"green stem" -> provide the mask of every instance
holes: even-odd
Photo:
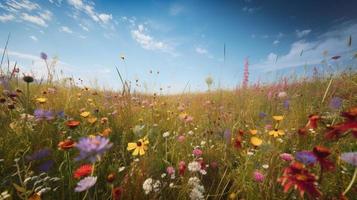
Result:
[[[343,193],[343,195],[347,195],[345,194],[351,189],[354,182],[357,176],[357,167],[355,167],[355,170],[351,181],[348,186]]]

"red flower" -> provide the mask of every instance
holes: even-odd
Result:
[[[301,198],[302,197],[303,198],[305,192],[311,197],[315,198],[321,196],[321,193],[316,186],[317,182],[317,180],[316,176],[308,171],[304,166],[304,165],[298,162],[293,162],[290,166],[284,169],[283,174],[278,180],[284,188],[284,192],[287,192],[293,187],[298,190],[299,190]]]
[[[242,148],[242,137],[240,133],[238,136],[237,134],[237,136],[234,140],[234,147],[239,150],[240,149]]]
[[[80,125],[80,122],[75,120],[70,120],[66,122],[66,124],[68,127],[72,129]]]
[[[342,116],[349,119],[350,120],[355,120],[357,117],[357,107],[353,107],[348,110],[349,111],[343,112],[341,114]]]
[[[76,169],[76,171],[74,173],[74,178],[79,179],[83,177],[91,174],[93,169],[92,167],[93,166],[89,164],[85,164]]]
[[[309,116],[309,120],[306,126],[307,128],[316,129],[317,127],[317,123],[320,118],[320,116],[315,114],[313,114]]]
[[[184,161],[180,161],[179,164],[179,168],[178,166],[179,170],[179,173],[181,176],[184,175],[186,168],[186,163]]]
[[[74,147],[76,143],[72,140],[70,139],[66,139],[63,141],[59,142],[58,147],[60,150],[68,150]]]
[[[112,195],[114,200],[120,200],[122,196],[123,190],[123,188],[121,187],[116,187],[112,189]]]
[[[326,133],[325,136],[328,139],[336,139],[340,138],[343,134],[350,130],[351,130],[354,137],[357,137],[357,121],[349,121],[341,123],[332,126],[331,130]]]
[[[321,146],[315,146],[313,149],[313,153],[317,159],[320,165],[323,170],[330,171],[335,169],[335,167],[332,161],[328,160],[327,158],[331,153],[331,152],[328,148]]]

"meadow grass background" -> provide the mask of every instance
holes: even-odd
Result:
[[[205,190],[203,199],[303,199],[295,189],[285,193],[282,186],[277,181],[289,163],[280,159],[279,155],[283,153],[293,154],[303,150],[311,150],[317,145],[328,147],[332,153],[329,157],[336,165],[335,171],[323,173],[323,178],[318,187],[323,194],[323,199],[338,199],[351,180],[355,167],[339,160],[341,152],[352,152],[357,150],[356,140],[350,134],[338,140],[327,140],[324,136],[328,126],[344,121],[339,113],[357,105],[357,74],[351,70],[332,75],[315,74],[315,76],[298,78],[290,77],[269,85],[257,85],[235,90],[213,90],[202,93],[185,93],[174,95],[126,93],[99,90],[77,86],[71,79],[48,82],[34,82],[29,84],[29,100],[27,93],[26,84],[20,75],[9,80],[9,88],[0,85],[1,98],[6,99],[0,105],[0,192],[6,191],[11,195],[10,199],[30,199],[40,198],[45,199],[115,199],[112,194],[112,188],[121,187],[121,199],[190,199],[191,188],[188,184],[189,178],[194,176],[199,178]],[[76,142],[82,137],[101,134],[108,127],[112,132],[107,136],[113,145],[96,164],[94,175],[98,177],[97,182],[86,194],[73,191],[78,181],[73,178],[73,171],[86,161],[74,161],[79,151],[75,148],[65,151],[58,149],[58,144],[69,136]],[[34,197],[36,192],[31,182],[25,186],[23,183],[26,178],[36,176],[42,173],[37,169],[42,163],[51,159],[54,163],[43,176],[58,177],[58,181],[49,182],[43,185],[49,186],[52,190]],[[195,159],[191,152],[197,146],[203,151],[202,158],[207,167],[207,174],[193,173],[186,170],[184,175],[178,175],[179,161],[185,161],[186,165]],[[36,109],[51,110],[55,112],[64,112],[64,117],[58,117],[49,121],[34,121],[20,115],[27,112],[32,115]],[[126,149],[129,142],[134,142],[145,136],[149,139],[148,149],[144,156],[134,156]],[[298,129],[305,126],[311,113],[323,116],[316,131],[303,136],[298,134]],[[268,134],[267,125],[275,126],[274,115],[283,115],[284,119],[279,126],[286,134],[276,139]],[[142,183],[149,178],[160,180],[161,185],[159,191],[145,194]],[[50,149],[51,154],[44,158],[30,161],[25,157],[45,148]],[[251,134],[249,130],[258,130],[257,136],[262,140],[262,145],[255,147],[250,143]],[[342,98],[342,106],[336,110],[330,107],[330,100],[335,97]],[[82,123],[72,130],[66,126],[67,119],[75,119]],[[175,178],[171,179],[168,175],[162,177],[169,165],[175,168]],[[80,115],[83,111],[87,111],[98,121],[91,123]],[[252,174],[256,171],[261,172],[266,178],[261,182],[255,181]],[[235,146],[235,139],[239,134],[239,130],[244,132],[240,149]],[[355,185],[345,197],[353,200],[357,195]],[[308,168],[315,174],[319,176],[320,170],[318,166]],[[38,103],[36,99],[42,96],[48,100],[44,103]],[[193,119],[188,122],[181,118],[185,114]],[[114,180],[108,182],[108,174],[115,174]],[[8,92],[14,92],[16,97],[10,98]],[[101,118],[108,118],[108,122],[101,123]],[[286,92],[286,96],[278,97],[280,92]],[[165,132],[170,132],[168,137],[162,137]],[[228,138],[225,133],[228,129],[231,133]],[[9,109],[9,105],[14,105],[14,109]]]

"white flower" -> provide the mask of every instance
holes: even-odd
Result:
[[[166,177],[166,173],[164,173],[161,175],[161,179],[162,178]]]
[[[265,169],[268,169],[269,167],[269,165],[267,164],[265,164],[261,166]]]
[[[283,91],[281,92],[279,92],[278,95],[279,98],[285,98],[287,95],[287,93]]]
[[[169,186],[170,188],[174,188],[175,187],[174,183],[170,183]]]
[[[124,165],[122,168],[121,166],[118,170],[118,172],[122,172],[125,168]]]
[[[164,132],[163,135],[164,138],[168,137],[170,134],[170,132],[166,131],[168,132]]]
[[[143,188],[145,192],[145,194],[149,194],[153,189],[152,185],[153,181],[153,179],[151,178],[149,178],[145,180],[143,184]]]
[[[204,141],[201,141],[201,146],[205,146],[206,142],[207,141],[202,140]]]
[[[188,133],[188,135],[193,135],[194,133],[191,129]]]
[[[250,156],[254,155],[254,153],[249,151],[248,150],[247,155]]]
[[[204,195],[203,194],[205,191],[204,186],[201,185],[201,182],[199,178],[195,177],[191,177],[188,181],[188,185],[193,188],[192,189],[190,193],[190,199],[193,200],[202,200],[204,199]]]
[[[201,164],[199,162],[195,161],[191,162],[188,164],[188,170],[192,172],[196,172],[201,170]]]
[[[153,184],[153,188],[154,192],[158,192],[160,189],[161,184],[159,180],[158,180]]]

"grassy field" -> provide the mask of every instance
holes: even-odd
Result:
[[[357,123],[357,75],[351,71],[332,76],[316,76],[309,78],[300,78],[293,81],[282,81],[269,85],[258,85],[234,91],[213,90],[205,93],[173,95],[146,95],[127,92],[120,93],[101,91],[77,86],[69,79],[58,82],[32,82],[32,76],[15,76],[5,75],[0,86],[0,193],[0,199],[101,199],[282,199],[354,199],[357,195],[357,189],[353,182],[356,177]]]

